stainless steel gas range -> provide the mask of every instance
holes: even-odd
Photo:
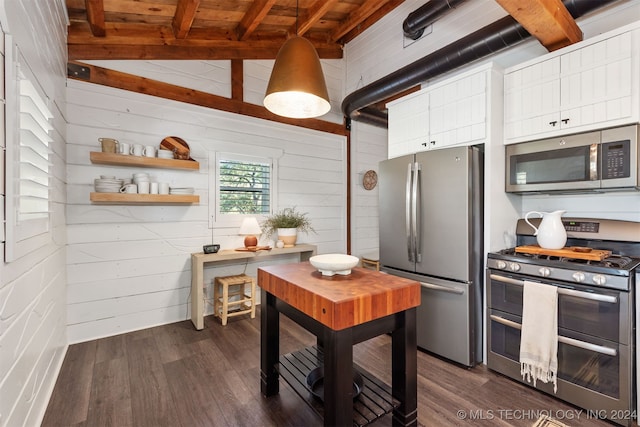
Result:
[[[523,300],[523,284],[525,280],[537,282],[558,287],[558,393],[553,393],[553,385],[538,382],[536,388],[583,408],[595,416],[602,417],[623,425],[630,425],[636,414],[635,402],[634,359],[635,355],[634,318],[636,275],[640,270],[640,222],[579,218],[562,218],[568,237],[566,247],[574,248],[581,253],[592,251],[611,251],[611,255],[601,260],[590,261],[571,257],[520,253],[521,248],[537,244],[532,228],[521,219],[516,227],[517,247],[489,254],[487,259],[488,347],[487,365],[491,369],[522,382],[519,360],[520,334]]]

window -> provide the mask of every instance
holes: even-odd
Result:
[[[271,162],[263,160],[251,160],[221,157],[219,163],[219,186],[220,214],[250,214],[255,215],[270,214]]]
[[[7,57],[5,58],[7,99],[6,104],[6,196],[6,261],[11,261],[34,249],[47,243],[49,239],[49,156],[53,130],[52,121],[53,117],[46,98],[17,48],[7,43]]]
[[[231,227],[239,226],[244,216],[266,216],[272,212],[275,205],[275,187],[277,180],[277,160],[273,154],[277,155],[276,150],[248,147],[243,147],[248,151],[259,154],[254,156],[224,152],[213,153],[212,167],[215,164],[215,170],[211,174],[212,180],[211,184],[214,191],[209,193],[214,197],[210,196],[211,222],[210,226]]]

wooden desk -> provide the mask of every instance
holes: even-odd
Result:
[[[359,420],[360,411],[353,411],[360,398],[353,400],[353,345],[390,331],[392,338],[392,396],[398,403],[390,407],[387,412],[393,411],[393,425],[417,426],[417,373],[416,308],[420,303],[420,284],[415,281],[355,267],[349,276],[323,276],[308,262],[262,267],[258,268],[258,282],[262,292],[261,325],[261,391],[266,397],[279,393],[279,376],[288,377],[278,372],[285,362],[279,355],[279,314],[283,313],[316,336],[320,347],[318,363],[324,366],[324,400],[318,409],[308,400],[314,409],[324,417],[324,424],[328,426],[341,426],[364,425],[376,419]],[[291,384],[302,397],[305,388]],[[301,371],[302,377],[310,370],[308,365]],[[365,382],[365,389],[372,385]]]
[[[246,259],[257,261],[261,261],[266,258],[279,255],[294,254],[300,254],[300,260],[305,261],[316,254],[316,245],[299,244],[290,248],[274,248],[268,251],[249,252],[230,250],[222,250],[217,253],[205,254],[202,252],[191,254],[191,320],[197,330],[202,330],[204,327],[204,304],[203,299],[204,295],[203,291],[204,281],[204,266],[205,264],[231,260]]]

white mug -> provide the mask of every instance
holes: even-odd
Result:
[[[138,182],[138,193],[141,194],[149,194],[150,187],[150,183],[147,181],[140,181],[142,182]]]
[[[158,184],[158,190],[159,194],[169,194],[169,184],[165,182],[162,182]]]
[[[120,193],[137,193],[137,185],[135,184],[126,184],[122,186],[120,190]]]
[[[144,147],[140,144],[133,144],[130,149],[130,154],[137,156],[142,156]]]
[[[128,143],[124,143],[120,142],[117,149],[118,154],[127,155],[131,154],[130,153],[130,146]]]
[[[150,182],[150,194],[158,194],[159,192],[159,184],[156,182]]]
[[[145,146],[142,152],[142,154],[146,157],[156,157],[156,149],[154,146],[148,145],[146,146]]]

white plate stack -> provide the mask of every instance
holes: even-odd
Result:
[[[96,192],[107,193],[115,193],[119,192],[123,184],[123,179],[117,179],[114,177],[107,177],[103,176],[103,177],[94,180],[94,186]]]
[[[174,194],[187,195],[194,194],[194,188],[192,187],[171,187],[169,193],[170,194]]]

